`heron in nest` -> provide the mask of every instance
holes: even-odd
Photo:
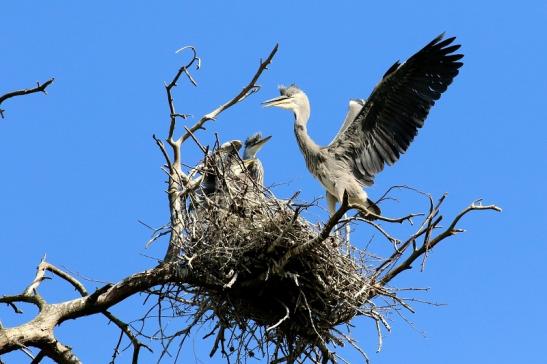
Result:
[[[244,168],[245,169],[252,182],[261,187],[264,185],[264,170],[261,161],[257,158],[257,154],[262,148],[271,138],[272,136],[262,137],[261,133],[255,133],[247,138],[244,144],[244,149],[242,159],[243,165],[243,169],[240,163],[238,166],[240,168],[235,171],[236,175],[240,176]]]
[[[202,164],[198,168],[202,170],[203,177],[200,188],[194,196],[189,207],[189,211],[194,211],[215,194],[225,189],[219,175],[224,176],[231,173],[233,167],[239,159],[238,153],[242,146],[241,140],[231,140],[221,144],[213,154],[207,156]]]
[[[215,195],[234,192],[243,192],[248,190],[252,186],[257,186],[262,187],[264,179],[264,171],[261,161],[257,158],[257,154],[272,136],[263,137],[259,132],[247,138],[244,144],[243,156],[239,158],[239,152],[243,144],[238,140],[233,140],[223,143],[212,155],[208,156],[203,166],[204,172],[200,190],[195,197],[195,203],[190,205],[190,210],[194,210],[196,207]]]
[[[389,68],[372,92],[367,100],[350,101],[348,113],[338,133],[329,145],[321,147],[315,143],[307,133],[307,125],[310,115],[310,104],[305,93],[296,86],[280,87],[280,96],[264,102],[263,106],[272,106],[293,111],[295,117],[294,128],[297,142],[310,172],[318,179],[325,189],[329,213],[334,214],[337,202],[342,202],[344,194],[347,193],[349,206],[357,209],[369,219],[380,217],[381,212],[378,206],[369,199],[363,188],[373,185],[375,175],[382,171],[385,164],[392,165],[407,149],[417,133],[418,129],[422,127],[430,109],[454,79],[463,63],[459,61],[464,55],[453,53],[461,47],[453,44],[455,37],[443,40],[442,33],[402,64],[398,61]]]
[[[205,195],[209,196],[222,189],[222,186],[219,185],[220,182],[217,174],[226,174],[238,160],[238,154],[242,146],[241,140],[231,140],[222,144],[216,151],[211,159],[211,164],[208,168],[208,170],[204,177],[202,184]]]

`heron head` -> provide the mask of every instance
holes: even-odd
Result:
[[[245,145],[244,154],[243,159],[250,159],[255,157],[259,150],[263,147],[265,143],[271,139],[272,136],[262,137],[261,133],[256,133],[247,138],[244,145]]]
[[[241,148],[242,144],[240,140],[233,140],[223,143],[218,149],[218,151],[222,154],[237,154]]]
[[[295,111],[301,107],[309,105],[308,99],[304,92],[298,88],[294,83],[288,87],[283,86],[279,86],[280,96],[263,102],[261,104],[265,107],[277,107],[290,110]]]

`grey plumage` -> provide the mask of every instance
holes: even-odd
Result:
[[[248,175],[254,183],[255,183],[259,186],[264,186],[264,170],[261,161],[257,158],[257,154],[266,142],[270,140],[271,136],[262,137],[261,133],[255,133],[246,139],[245,144],[244,142],[243,162]]]
[[[242,146],[241,140],[232,140],[222,144],[215,152],[207,156],[201,166],[203,177],[200,188],[194,195],[193,199],[190,203],[189,207],[189,211],[193,211],[198,207],[204,204],[207,199],[224,190],[226,186],[223,185],[223,181],[219,177],[219,175],[225,175],[231,173],[232,167],[239,159],[238,154]]]
[[[210,159],[204,177],[202,184],[203,184],[204,192],[207,197],[222,189],[222,186],[217,174],[224,174],[231,169],[232,165],[237,162],[239,150],[241,149],[242,145],[241,141],[237,140],[232,140],[222,144],[213,155]]]
[[[261,161],[257,158],[257,154],[272,136],[262,137],[261,133],[256,133],[247,138],[244,144],[244,149],[242,159],[238,154],[243,144],[238,140],[232,140],[224,143],[213,153],[207,157],[201,167],[203,176],[201,187],[194,195],[193,201],[190,203],[189,210],[192,211],[198,207],[205,206],[208,200],[214,197],[216,202],[222,204],[226,194],[230,196],[245,194],[250,190],[251,186],[263,186],[264,176],[264,171]]]
[[[346,130],[355,118],[365,104],[366,100],[362,99],[357,99],[353,100],[350,100],[348,107],[348,111],[345,118],[343,123],[340,129],[333,140],[332,140],[330,144],[335,140],[337,136],[345,132]]]
[[[330,213],[334,213],[336,203],[343,200],[344,191],[347,191],[350,205],[359,209],[365,214],[380,215],[380,210],[367,196],[362,188],[373,184],[375,175],[381,171],[386,163],[391,165],[405,152],[424,122],[430,109],[450,84],[463,63],[459,61],[464,55],[454,53],[461,45],[451,45],[455,38],[443,39],[441,34],[402,64],[398,62],[391,66],[366,101],[350,102],[348,114],[339,132],[329,145],[321,148],[307,135],[307,124],[310,114],[310,108],[307,96],[295,85],[280,89],[281,96],[264,102],[264,106],[275,106],[293,111],[295,115],[294,129],[297,141],[309,170],[324,185]]]

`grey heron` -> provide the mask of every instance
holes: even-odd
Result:
[[[256,157],[257,153],[261,150],[265,143],[271,139],[272,136],[262,137],[261,133],[255,133],[246,139],[244,145],[244,149],[242,158],[244,165],[251,180],[259,186],[264,186],[264,170],[261,161]]]
[[[231,171],[232,166],[239,160],[238,153],[242,146],[241,140],[231,140],[220,145],[218,149],[211,155],[206,156],[204,162],[199,166],[203,171],[203,177],[200,188],[195,195],[195,201],[191,201],[188,211],[192,211],[202,203],[206,198],[210,197],[224,188],[219,182],[218,173],[224,174]]]
[[[328,208],[331,215],[335,212],[337,202],[343,201],[344,192],[347,192],[349,205],[372,219],[381,214],[380,208],[369,199],[363,188],[373,185],[375,175],[382,171],[386,163],[390,165],[396,162],[417,134],[418,129],[422,127],[430,109],[454,79],[463,63],[459,61],[464,55],[454,53],[461,45],[452,45],[455,37],[444,39],[442,33],[402,64],[398,61],[391,66],[366,100],[350,102],[348,113],[338,133],[328,146],[321,147],[314,142],[307,133],[307,125],[310,115],[310,105],[306,94],[294,85],[287,88],[280,87],[280,96],[264,102],[263,106],[273,106],[293,111],[295,117],[294,130],[299,147],[304,157],[308,169],[321,183],[325,189]]]

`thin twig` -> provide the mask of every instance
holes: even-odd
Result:
[[[103,311],[103,315],[107,317],[111,321],[118,326],[121,330],[130,340],[132,344],[134,349],[133,348],[132,364],[137,364],[141,347],[146,348],[149,352],[153,352],[151,348],[140,341],[137,338],[133,333],[129,325],[119,319],[107,310]]]
[[[162,141],[157,138],[155,134],[153,134],[153,138],[160,149],[165,159],[167,166],[170,171],[172,170],[172,164],[169,156]]]
[[[282,301],[278,300],[278,302],[282,305],[285,310],[285,315],[275,324],[266,328],[266,330],[267,332],[272,330],[276,328],[289,318],[290,313],[289,309]]]

